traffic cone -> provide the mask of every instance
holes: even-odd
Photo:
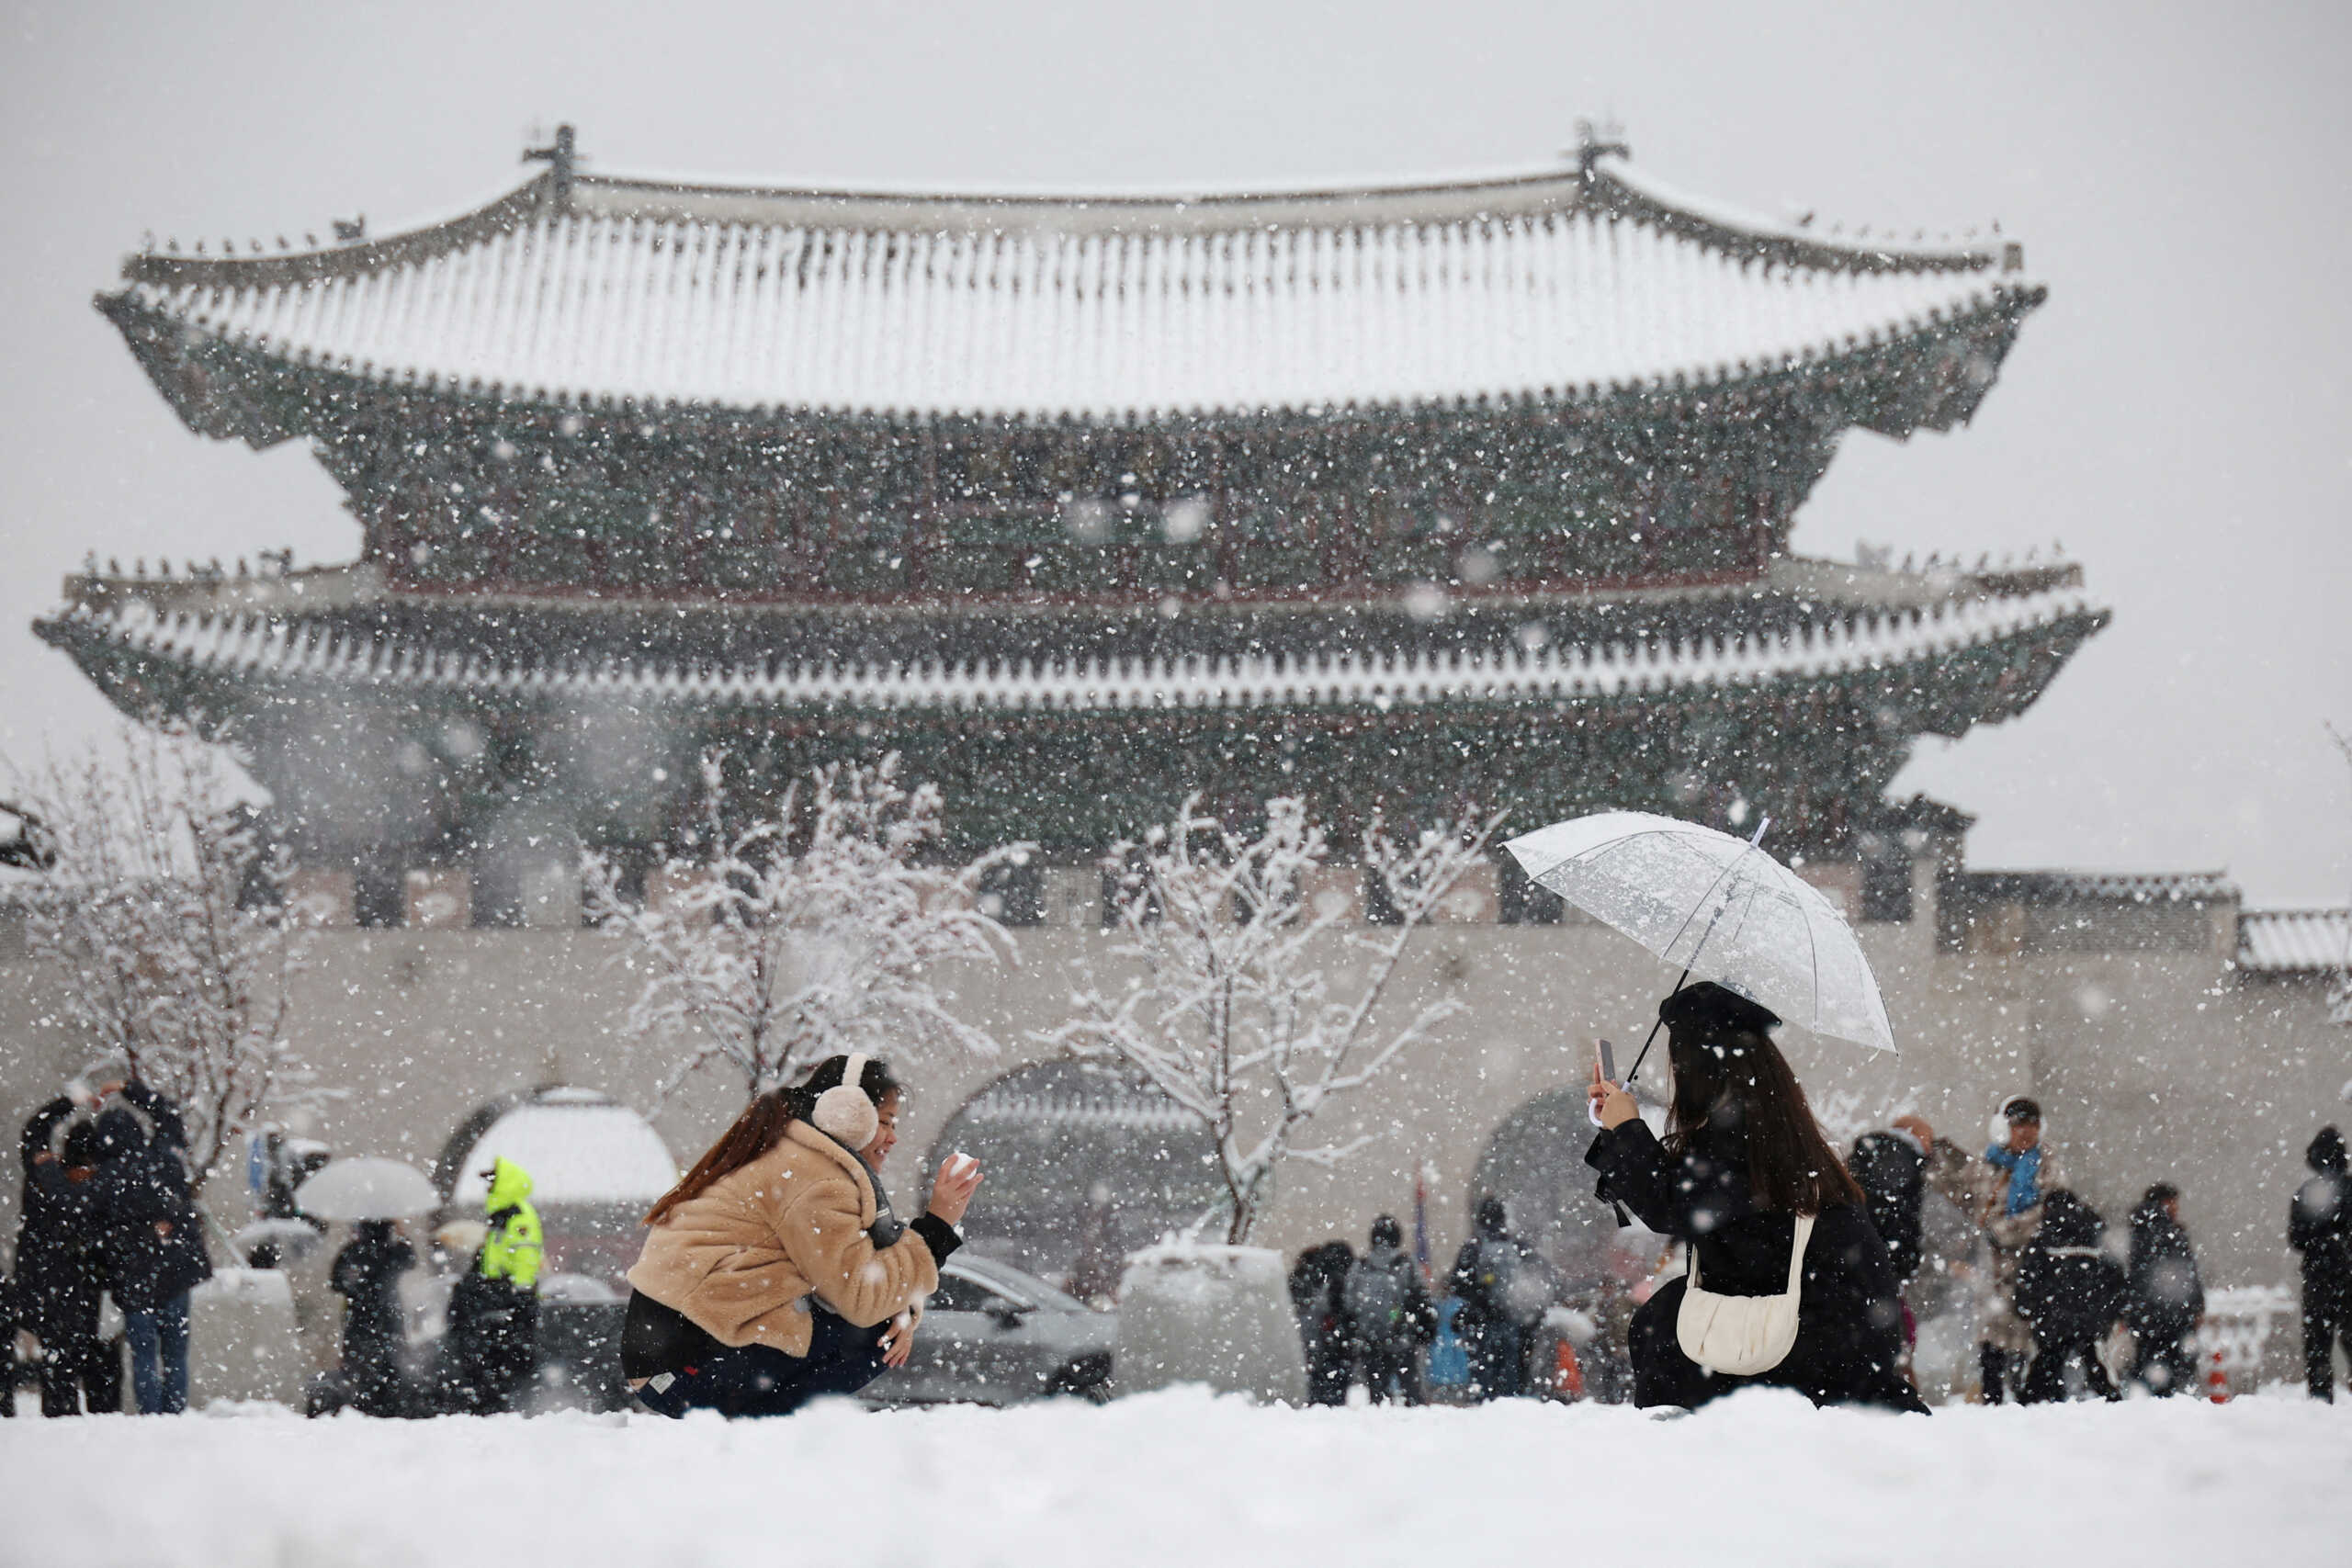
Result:
[[[2223,1366],[2222,1352],[2217,1348],[2211,1354],[2206,1381],[2209,1399],[2212,1404],[2228,1403],[2233,1398]]]

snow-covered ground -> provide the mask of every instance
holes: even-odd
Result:
[[[1927,1419],[1811,1409],[1793,1395],[1752,1392],[1684,1420],[1655,1421],[1624,1408],[1514,1403],[1474,1410],[1272,1410],[1182,1389],[1110,1404],[867,1414],[842,1405],[768,1423],[574,1416],[400,1424],[350,1416],[313,1423],[258,1409],[182,1419],[108,1418],[0,1423],[0,1562],[358,1568],[397,1564],[855,1564],[1118,1568],[1159,1564],[1538,1562],[1962,1564],[2343,1564],[2352,1561],[2352,1405],[2315,1406],[2297,1397],[1944,1412]]]

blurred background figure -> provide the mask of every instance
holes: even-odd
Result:
[[[2298,1190],[2290,1213],[2290,1242],[2301,1256],[2302,1317],[2307,1388],[2312,1398],[2333,1402],[2335,1346],[2341,1339],[2352,1352],[2352,1181],[2347,1180],[2347,1145],[2337,1128],[2327,1125],[2316,1134],[2307,1149],[2307,1163],[2313,1173]]]
[[[409,1414],[411,1404],[403,1364],[403,1315],[399,1293],[401,1277],[416,1265],[416,1254],[392,1220],[372,1219],[356,1222],[351,1238],[334,1258],[331,1289],[345,1299],[341,1364],[345,1391],[353,1406],[372,1416],[392,1416]]]
[[[2129,1292],[2126,1319],[2136,1342],[2131,1379],[2155,1395],[2169,1395],[2194,1383],[2196,1359],[2191,1338],[2205,1311],[2204,1291],[2188,1234],[2179,1221],[2180,1190],[2169,1182],[2152,1184],[2131,1215]]]
[[[2125,1313],[2129,1292],[2125,1272],[2101,1247],[2106,1224],[2094,1208],[2063,1188],[2044,1195],[2037,1234],[2022,1251],[2016,1275],[2013,1299],[2017,1312],[2030,1325],[2036,1351],[2018,1399],[2021,1404],[2058,1402],[2074,1397],[2069,1373],[2077,1372],[2087,1390],[2110,1402],[2121,1397],[2098,1354],[2099,1344]]]
[[[76,1118],[75,1100],[62,1096],[39,1109],[19,1135],[25,1179],[16,1257],[15,1293],[19,1322],[39,1339],[41,1406],[45,1417],[120,1409],[120,1365],[99,1340],[99,1300],[105,1282],[97,1136],[92,1122]]]
[[[466,1407],[480,1415],[509,1412],[537,1363],[538,1308],[537,1284],[543,1255],[542,1229],[537,1213],[529,1201],[531,1179],[516,1162],[501,1156],[485,1174],[489,1186],[485,1201],[487,1232],[467,1276],[452,1290],[449,1313],[450,1350]]]
[[[1402,1226],[1394,1217],[1383,1214],[1371,1226],[1367,1252],[1351,1265],[1344,1285],[1343,1306],[1352,1330],[1363,1382],[1374,1403],[1424,1404],[1421,1357],[1437,1332],[1437,1316],[1418,1267],[1402,1247]]]
[[[1450,1290],[1463,1303],[1454,1322],[1469,1356],[1472,1398],[1476,1401],[1520,1396],[1525,1392],[1527,1335],[1554,1295],[1529,1248],[1509,1229],[1507,1207],[1501,1198],[1490,1193],[1480,1197],[1474,1214],[1474,1235],[1461,1247],[1448,1282]]]
[[[213,1273],[192,1193],[186,1130],[178,1109],[170,1100],[135,1079],[105,1087],[100,1095],[119,1093],[123,1102],[103,1110],[95,1122],[100,1161],[99,1197],[108,1289],[124,1317],[135,1403],[141,1415],[179,1414],[187,1409],[190,1292]]]
[[[2018,1095],[2005,1101],[1995,1120],[1996,1138],[1983,1157],[1994,1175],[1982,1222],[1991,1254],[1984,1300],[1980,1363],[1983,1403],[1998,1404],[2019,1390],[2035,1341],[2034,1330],[2019,1313],[2016,1296],[2018,1262],[2041,1226],[2043,1195],[2064,1185],[2064,1178],[2052,1155],[2042,1145],[2042,1112],[2036,1100]]]
[[[1290,1272],[1288,1285],[1302,1339],[1310,1404],[1343,1405],[1351,1374],[1352,1336],[1346,1318],[1344,1290],[1355,1256],[1346,1242],[1335,1239],[1303,1251]]]

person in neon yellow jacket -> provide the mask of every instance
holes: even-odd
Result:
[[[490,1226],[467,1276],[457,1283],[450,1301],[448,1342],[455,1376],[450,1408],[480,1414],[514,1411],[536,1368],[538,1312],[536,1286],[544,1256],[540,1218],[527,1199],[533,1184],[527,1173],[514,1161],[501,1156],[484,1175],[490,1183],[485,1205]]]
[[[514,1161],[499,1156],[489,1173],[486,1210],[490,1227],[479,1253],[479,1272],[487,1279],[507,1281],[519,1290],[534,1292],[543,1257],[543,1234],[539,1216],[527,1199],[533,1185],[529,1175]]]

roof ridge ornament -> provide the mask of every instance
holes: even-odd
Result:
[[[1577,159],[1580,175],[1589,181],[1591,177],[1599,158],[1611,155],[1630,159],[1631,152],[1622,122],[1611,117],[1600,122],[1580,118],[1577,122],[1577,145],[1571,155]]]
[[[526,148],[521,156],[524,163],[540,161],[549,164],[551,204],[560,211],[568,210],[571,205],[578,161],[575,128],[565,122],[558,126],[551,144],[545,147]]]

